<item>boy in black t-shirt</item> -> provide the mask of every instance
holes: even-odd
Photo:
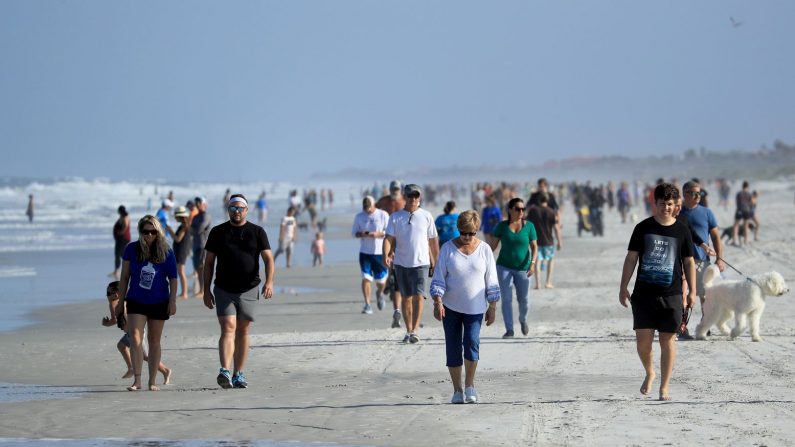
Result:
[[[655,330],[659,332],[659,341],[661,349],[661,382],[659,392],[659,400],[670,400],[668,388],[676,356],[675,335],[682,319],[683,307],[691,309],[695,301],[695,288],[690,289],[686,298],[686,304],[682,302],[682,274],[689,284],[695,284],[695,268],[692,239],[688,227],[676,220],[673,214],[679,195],[678,189],[673,184],[663,183],[655,187],[654,194],[656,209],[654,215],[640,222],[635,228],[631,237],[623,267],[619,296],[620,303],[626,308],[631,301],[633,317],[633,328],[636,333],[637,351],[646,373],[646,377],[640,389],[642,394],[649,394],[655,377],[652,347]],[[629,294],[628,285],[637,264],[638,272],[633,293]]]

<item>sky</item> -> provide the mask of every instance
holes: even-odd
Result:
[[[177,181],[300,181],[319,173],[354,169],[536,164],[549,160],[580,156],[669,154],[702,147],[717,150],[754,149],[778,139],[795,143],[795,1],[678,0],[661,2],[570,0],[528,1],[382,1],[216,1],[0,0],[0,177],[166,178]]]

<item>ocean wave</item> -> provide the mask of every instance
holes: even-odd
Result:
[[[0,267],[0,278],[23,277],[36,276],[37,273],[35,269],[30,267],[25,267],[11,266],[9,267]]]

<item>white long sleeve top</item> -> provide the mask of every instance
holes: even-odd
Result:
[[[444,305],[448,308],[457,312],[473,315],[485,313],[489,302],[497,302],[500,298],[500,292],[496,270],[496,265],[492,250],[485,242],[481,241],[472,254],[466,255],[457,248],[453,240],[447,242],[442,246],[434,272],[431,284],[430,291],[432,297],[441,297]]]

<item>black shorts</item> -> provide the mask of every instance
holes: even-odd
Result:
[[[168,307],[169,301],[167,300],[160,303],[152,304],[144,304],[128,299],[126,301],[127,314],[138,314],[146,316],[148,319],[157,320],[169,320]]]
[[[735,220],[746,220],[753,219],[754,217],[754,213],[753,211],[743,210],[737,210],[735,214]]]
[[[662,333],[676,333],[682,321],[683,313],[683,295],[679,294],[665,297],[635,296],[634,293],[631,299],[633,318],[633,329],[654,329]]]

